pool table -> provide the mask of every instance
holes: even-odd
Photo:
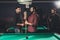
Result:
[[[48,32],[48,28],[45,26],[37,26],[37,32],[36,30],[37,33],[42,32]],[[9,31],[7,32],[13,33],[15,29],[14,26],[10,26],[12,27],[8,28]],[[27,26],[26,28],[24,27],[21,29],[24,30],[24,33],[26,29],[27,31]]]
[[[22,33],[23,34],[19,33],[3,33],[1,34],[0,35],[0,40],[60,40],[60,35],[56,33],[26,33],[28,34]]]

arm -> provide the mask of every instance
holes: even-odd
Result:
[[[25,25],[23,23],[19,24],[21,23],[17,23],[16,25],[23,26]]]
[[[37,23],[37,21],[38,17],[36,16],[35,15],[31,23],[29,22],[25,22],[29,25],[36,25]]]
[[[35,16],[32,24],[35,26],[36,26],[38,21],[38,17],[36,16]]]

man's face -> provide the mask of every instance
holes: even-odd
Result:
[[[55,12],[52,8],[51,11],[51,13],[54,13]]]
[[[30,12],[33,12],[34,10],[32,6],[30,9]]]
[[[16,11],[16,13],[20,13],[21,12],[21,8],[17,8]]]
[[[54,14],[55,12],[55,10],[51,9],[51,13]]]

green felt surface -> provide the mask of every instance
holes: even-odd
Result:
[[[29,34],[22,33],[24,34],[18,33],[2,33],[4,34],[0,34],[0,40],[60,40],[60,35],[59,35],[55,33],[27,33]],[[39,27],[36,29],[41,30],[48,29],[44,26],[37,26]],[[12,30],[16,28],[10,27],[12,28],[8,28]],[[26,36],[28,36],[28,39],[26,39]],[[25,29],[24,27],[23,29]]]
[[[48,28],[45,26],[37,26],[38,31],[39,30],[44,30]],[[13,30],[16,28],[13,27],[11,27],[7,29]],[[24,30],[28,28],[27,27],[25,28],[26,27],[21,28]]]
[[[48,28],[45,26],[37,26],[37,30],[44,30]],[[25,29],[24,27],[22,29],[24,30],[28,28],[26,27]]]
[[[34,33],[22,34],[18,33],[20,34],[9,33],[7,34],[3,33],[5,34],[0,35],[0,40],[60,40],[55,36],[58,34],[48,33]],[[28,39],[26,39],[26,36],[28,36]]]

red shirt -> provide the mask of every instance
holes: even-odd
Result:
[[[28,18],[28,22],[34,24],[32,25],[28,25],[28,32],[35,32],[36,31],[36,27],[38,22],[38,14],[34,13],[32,13]]]

